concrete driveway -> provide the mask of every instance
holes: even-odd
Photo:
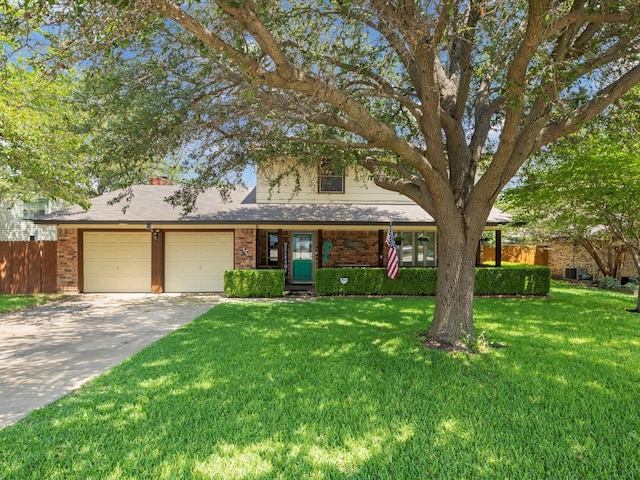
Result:
[[[56,302],[11,313],[0,314],[0,429],[26,416],[29,412],[53,402],[75,390],[87,381],[118,364],[143,348],[189,322],[219,302],[221,297],[217,295],[179,294],[84,294],[71,296]]]

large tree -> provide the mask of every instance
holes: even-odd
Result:
[[[502,200],[516,215],[516,220],[521,221],[549,236],[570,236],[580,241],[598,264],[602,274],[616,276],[621,263],[621,253],[630,252],[640,277],[640,88],[636,87],[605,111],[605,115],[584,126],[576,133],[541,151],[528,161],[522,171],[518,186],[505,192]],[[604,242],[606,249],[598,249],[599,242]]]
[[[70,202],[86,204],[90,185],[84,164],[87,136],[75,129],[77,118],[72,107],[73,94],[79,83],[76,77],[70,74],[60,75],[52,78],[38,70],[27,67],[23,62],[15,60],[6,65],[0,75],[0,199],[7,201],[26,200],[41,197],[65,199]]]
[[[35,9],[27,16],[46,14],[61,25],[54,51],[59,55],[97,52],[96,63],[141,72],[121,93],[161,88],[172,100],[172,123],[180,132],[179,146],[197,149],[201,176],[218,180],[228,168],[279,156],[316,158],[330,154],[366,168],[378,186],[406,195],[435,218],[439,233],[439,261],[436,309],[427,335],[445,343],[473,333],[473,291],[475,254],[488,214],[498,194],[532,152],[578,129],[640,81],[638,50],[640,35],[640,8],[635,0],[598,1],[502,0],[428,0],[226,1],[191,1],[149,0],[102,2],[68,1],[27,3]],[[482,176],[477,173],[481,157],[490,159]],[[169,112],[159,109],[165,120]]]
[[[175,178],[178,173],[161,153],[129,155],[128,149],[133,138],[139,143],[148,141],[149,135],[135,135],[131,120],[124,125],[125,117],[87,104],[99,95],[98,86],[73,68],[56,68],[57,72],[42,62],[43,45],[32,51],[17,43],[7,34],[11,29],[0,30],[0,148],[0,199],[4,201],[31,200],[44,197],[57,199],[88,206],[90,197],[96,194],[142,182],[152,175],[169,175]],[[25,16],[7,7],[3,7],[2,25],[6,26]],[[37,21],[33,20],[32,30],[42,41],[46,38]],[[126,108],[133,111],[131,103]]]

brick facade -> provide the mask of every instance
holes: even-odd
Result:
[[[256,269],[256,229],[235,229],[234,256],[234,268],[238,270],[251,269]]]
[[[323,269],[343,266],[360,266],[379,267],[379,238],[380,234],[378,230],[366,231],[351,231],[313,230],[314,240],[314,269],[321,263]],[[256,248],[256,237],[257,241],[258,268],[275,268],[275,266],[268,266],[267,255],[268,233],[279,233],[275,230],[259,230],[256,235],[255,230],[236,230],[236,254],[235,269],[256,268],[255,257],[252,255]],[[282,264],[287,263],[286,268],[288,274],[286,280],[291,282],[292,234],[299,231],[280,230],[283,252]],[[246,256],[238,256],[244,247],[250,255]],[[386,260],[386,247],[382,239],[383,256]]]
[[[58,263],[57,268],[57,291],[63,293],[75,293],[79,292],[78,285],[78,230],[73,228],[57,228],[57,259]]]
[[[317,252],[322,252],[323,258],[322,267],[338,267],[342,265],[358,265],[374,267],[378,267],[379,261],[379,231],[322,231],[322,238],[324,246],[328,247],[326,252],[321,245]],[[331,241],[331,245],[325,243]]]
[[[595,280],[601,278],[597,265],[582,245],[563,242],[553,242],[547,246],[548,250],[548,258],[552,276],[558,278],[562,278],[565,272],[565,268],[570,268],[577,267],[589,275],[593,275]],[[621,276],[630,277],[637,277],[638,273],[632,258],[631,254],[626,254],[620,273]]]

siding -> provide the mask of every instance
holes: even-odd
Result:
[[[34,224],[33,221],[23,220],[23,201],[18,201],[14,204],[4,202],[0,203],[0,241],[28,241],[32,235],[35,240],[56,240],[56,226],[38,225]],[[63,207],[63,203],[59,201],[46,201],[46,214]]]
[[[318,173],[316,168],[312,167],[300,171],[301,177],[299,187],[300,191],[294,194],[296,187],[296,181],[294,177],[285,177],[280,184],[272,188],[269,185],[269,178],[275,178],[279,172],[288,170],[287,165],[283,163],[279,165],[274,164],[258,168],[257,175],[257,203],[325,204],[329,203],[352,204],[384,204],[388,205],[401,204],[413,204],[411,200],[397,193],[380,188],[371,181],[364,170],[357,171],[355,167],[351,167],[345,174],[345,193],[318,193]]]

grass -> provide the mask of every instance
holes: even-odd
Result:
[[[63,297],[62,295],[56,294],[30,294],[18,295],[0,294],[0,313],[16,310],[49,302]]]
[[[555,284],[550,299],[478,299],[475,306],[477,330],[496,346],[481,355],[452,354],[424,349],[415,335],[426,327],[433,310],[432,299],[324,299],[311,303],[223,303],[182,329],[151,346],[69,396],[0,432],[0,478],[75,478],[318,479],[333,478],[376,479],[430,478],[449,479],[539,478],[578,479],[640,478],[640,315],[626,312],[635,305],[633,296]]]

